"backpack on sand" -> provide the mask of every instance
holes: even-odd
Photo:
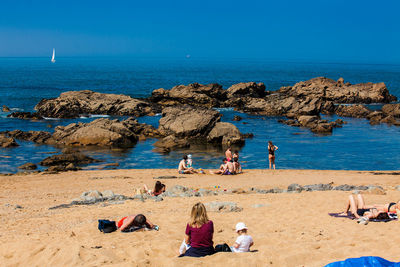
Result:
[[[117,230],[117,227],[115,221],[103,220],[98,220],[98,227],[99,231],[105,233],[109,233],[113,232]]]

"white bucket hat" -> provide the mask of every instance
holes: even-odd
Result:
[[[190,159],[193,157],[191,156],[193,155],[189,154],[186,156]]]
[[[246,223],[240,222],[236,224],[236,232],[241,231],[239,230],[247,229],[246,225],[244,224]]]

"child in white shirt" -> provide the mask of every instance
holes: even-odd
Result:
[[[186,158],[188,158],[186,162],[186,164],[187,168],[191,168],[193,164],[192,159],[192,155],[190,154],[186,156],[188,157]]]
[[[236,231],[238,234],[239,235],[236,240],[234,244],[231,248],[232,252],[248,252],[250,247],[254,244],[253,240],[251,236],[247,235],[247,229],[246,225],[242,222],[238,222],[236,226]]]

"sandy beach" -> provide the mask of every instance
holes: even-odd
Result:
[[[391,261],[400,261],[398,244],[400,237],[394,233],[399,229],[399,221],[384,223],[371,222],[365,226],[349,219],[329,217],[328,212],[341,212],[344,208],[345,200],[351,192],[336,191],[266,194],[233,194],[199,197],[181,198],[166,197],[158,203],[150,199],[144,202],[136,200],[127,200],[122,203],[109,205],[100,204],[49,210],[52,206],[67,203],[89,190],[111,190],[117,194],[133,196],[136,189],[147,183],[151,188],[155,181],[153,177],[164,175],[177,175],[175,170],[136,170],[128,170],[68,172],[57,174],[38,174],[6,176],[0,176],[0,261],[2,266],[217,266],[225,265],[234,266],[322,266],[331,262],[348,258],[371,255],[383,257]],[[387,195],[365,194],[367,203],[385,203],[400,200],[400,192],[394,188],[400,184],[399,176],[391,174],[375,175],[371,172],[302,170],[250,170],[240,175],[232,176],[202,175],[184,175],[185,178],[163,180],[168,189],[176,184],[196,189],[202,188],[211,189],[220,185],[220,190],[241,188],[247,190],[252,187],[266,189],[277,187],[286,189],[289,184],[296,183],[303,185],[322,183],[361,185],[381,185],[385,190]],[[208,213],[215,226],[214,244],[226,243],[232,244],[236,238],[235,224],[240,221],[245,222],[255,243],[254,252],[241,254],[221,253],[203,258],[178,258],[177,255],[192,205],[199,201],[205,203],[213,201],[232,201],[244,209],[240,212]],[[118,220],[124,216],[141,212],[160,227],[160,231],[151,231],[127,233],[115,232],[105,235],[97,230],[97,219]]]

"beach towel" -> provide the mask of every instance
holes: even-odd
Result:
[[[365,257],[355,258],[350,258],[343,261],[339,261],[328,264],[324,267],[353,267],[357,266],[370,267],[400,267],[400,263],[392,262],[389,261],[380,257],[368,256],[363,256]]]
[[[387,218],[379,219],[380,218],[371,219],[368,221],[375,222],[388,222],[393,220],[397,220],[397,214],[393,213],[388,213],[387,212],[388,216]],[[328,213],[330,216],[338,218],[348,218],[353,220],[356,219],[355,216],[354,216],[350,214],[344,215],[340,213]]]
[[[154,224],[154,228],[152,229],[145,226],[133,226],[129,228],[127,228],[120,232],[122,232],[126,233],[130,232],[134,232],[140,230],[148,230],[146,231],[154,230],[158,231],[159,230],[159,226],[155,225]]]

